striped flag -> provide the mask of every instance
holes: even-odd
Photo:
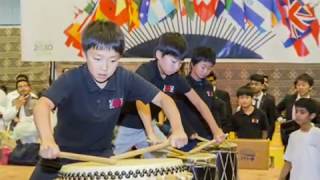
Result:
[[[318,46],[319,44],[319,22],[315,16],[314,9],[308,4],[304,4],[297,0],[283,0],[281,4],[282,11],[285,12],[282,21],[287,28],[290,33],[288,39],[284,43],[285,47],[289,47],[293,46],[299,57],[300,56],[308,56],[309,52],[308,48],[304,42],[304,38],[311,34],[314,38]]]
[[[245,28],[245,19],[244,8],[244,4],[242,0],[225,0],[225,6],[230,16],[236,23],[238,25],[242,28]]]
[[[280,10],[279,7],[280,5],[279,0],[258,0],[262,5],[270,11],[271,11],[272,15],[271,13],[271,23],[272,27],[274,27],[280,22],[282,17],[281,16]]]
[[[216,17],[218,17],[222,14],[225,9],[225,4],[221,1],[223,0],[219,0],[218,3],[215,14]]]
[[[268,21],[269,19],[271,20],[271,15],[270,11],[263,6],[259,1],[253,0],[244,0],[244,12],[246,20],[247,20],[253,24],[256,27],[261,30],[265,30],[262,26],[263,23]],[[268,15],[270,15],[270,18],[268,18]],[[271,26],[271,21],[270,22],[270,28]],[[266,17],[266,19],[263,18]]]
[[[151,0],[150,2],[150,6],[148,14],[148,22],[151,24],[155,24],[164,18],[173,11],[175,10],[175,7],[171,0]]]

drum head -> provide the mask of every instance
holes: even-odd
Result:
[[[180,159],[168,158],[170,159],[132,159],[120,160],[114,165],[86,162],[76,163],[70,164],[63,166],[60,172],[59,178],[62,179],[83,178],[100,179],[139,179],[149,177],[159,177],[172,175],[176,175],[178,176],[185,173],[185,169],[183,163]]]

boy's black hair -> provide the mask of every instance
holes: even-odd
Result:
[[[29,79],[27,75],[25,74],[18,74],[15,79],[17,80],[15,81],[24,80],[29,81]]]
[[[314,82],[314,80],[309,74],[305,73],[304,73],[300,75],[295,79],[294,83],[295,87],[298,81],[302,81],[306,82],[311,86],[313,86]]]
[[[252,74],[249,79],[252,81],[256,81],[262,83],[260,84],[264,84],[264,75],[258,74]]]
[[[216,62],[216,54],[212,48],[206,47],[198,47],[194,49],[192,54],[191,61],[192,65],[196,65],[198,63],[202,61],[212,63],[214,66]]]
[[[161,51],[163,56],[168,55],[170,55],[180,60],[184,60],[187,54],[187,48],[188,50],[187,42],[184,36],[179,33],[173,32],[169,32],[162,34],[158,41],[158,44],[154,51],[155,53],[157,50]]]
[[[253,91],[252,90],[249,86],[246,85],[241,87],[237,90],[237,97],[244,95],[250,96],[253,97],[254,95]]]
[[[81,41],[83,50],[85,53],[90,49],[92,48],[100,50],[111,49],[117,52],[121,55],[122,55],[125,48],[125,45],[124,36],[120,28],[115,24],[113,22],[105,21],[98,20],[98,21],[91,22],[84,30],[82,33],[82,37]]]
[[[305,108],[311,115],[313,113],[318,114],[319,110],[318,109],[318,105],[316,101],[310,98],[300,98],[299,100],[295,102],[295,107]]]

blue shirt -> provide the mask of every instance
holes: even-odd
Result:
[[[165,77],[167,78],[162,78],[157,65],[157,60],[153,60],[143,64],[137,69],[136,73],[140,75],[149,82],[151,83],[175,100],[175,102],[183,97],[185,93],[190,92],[191,88],[185,78],[176,73]],[[134,102],[126,104],[126,108],[125,112],[121,121],[121,125],[127,127],[131,128],[140,129],[144,128],[143,124],[136,109],[136,104]],[[157,118],[159,113],[161,109],[151,103],[150,107],[153,118]],[[139,119],[141,123],[133,123],[133,121]]]
[[[98,87],[91,75],[86,64],[75,69],[71,70],[64,74],[56,81],[53,84],[44,95],[52,101],[58,109],[57,115],[58,121],[54,133],[55,139],[61,150],[74,152],[85,153],[104,151],[107,149],[111,150],[111,142],[114,128],[118,120],[121,109],[125,101],[141,100],[147,103],[151,102],[159,91],[156,87],[139,76],[119,66],[108,81],[107,85],[102,89]]]

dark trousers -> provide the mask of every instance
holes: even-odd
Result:
[[[54,160],[40,159],[36,165],[34,170],[30,178],[30,180],[52,180],[57,178],[58,177],[58,173],[61,167],[66,164],[76,162],[65,159],[56,159]]]

